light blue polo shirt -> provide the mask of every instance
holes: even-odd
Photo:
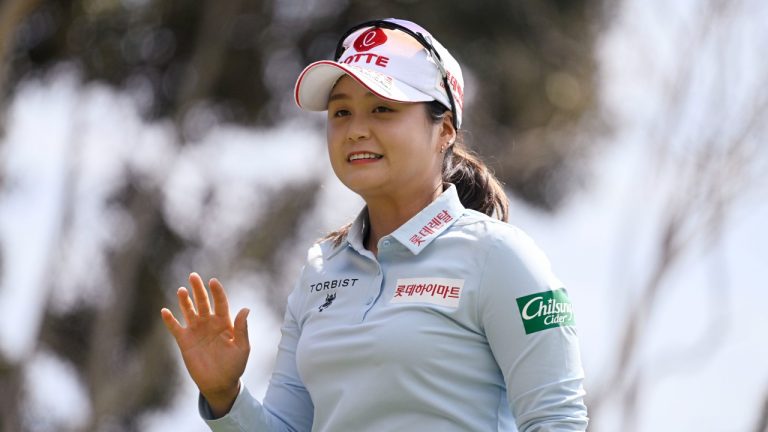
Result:
[[[562,284],[553,274],[546,257],[528,236],[516,227],[463,207],[452,185],[432,203],[391,234],[379,239],[377,257],[363,247],[367,211],[363,209],[340,246],[325,240],[311,248],[299,280],[288,301],[275,368],[263,404],[257,402],[244,387],[227,416],[212,421],[207,404],[201,396],[200,412],[213,431],[314,431],[331,432],[364,431],[380,432],[425,431],[585,431],[587,424],[582,368],[572,308]]]

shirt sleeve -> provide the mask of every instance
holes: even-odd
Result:
[[[519,230],[511,230],[507,233],[498,236],[486,259],[486,265],[478,299],[478,313],[491,349],[505,380],[510,408],[520,432],[548,432],[585,431],[588,423],[582,383],[584,375],[581,363],[577,336],[570,304],[560,281],[552,274],[548,260],[532,240]]]
[[[245,431],[268,432],[286,432],[311,431],[314,409],[311,399],[298,374],[295,357],[297,345],[301,330],[295,317],[295,308],[299,291],[295,289],[289,297],[281,331],[282,335],[279,345],[277,357],[266,395],[262,404],[252,397],[244,385],[235,401],[231,410],[224,416],[213,420],[208,404],[202,396],[199,397],[199,413],[213,432],[241,432]]]

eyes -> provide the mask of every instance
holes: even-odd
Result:
[[[374,108],[373,112],[376,113],[394,112],[394,110],[386,106],[376,106],[378,107]]]
[[[382,114],[386,113],[395,112],[395,110],[387,106],[383,105],[379,105],[371,109],[371,113],[378,114]],[[332,110],[332,116],[336,118],[345,117],[351,114],[351,110],[340,108],[338,109]]]
[[[351,113],[347,110],[340,109],[333,112],[333,117],[337,118],[342,117],[348,116]]]

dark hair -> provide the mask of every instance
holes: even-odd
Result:
[[[475,152],[467,148],[463,140],[463,135],[457,130],[456,141],[445,150],[442,171],[442,179],[444,183],[453,183],[456,187],[461,202],[467,208],[472,209],[506,222],[509,216],[508,211],[509,202],[500,182]],[[428,114],[434,123],[438,123],[451,111],[439,102],[433,101],[426,104]]]
[[[461,203],[467,208],[475,210],[497,219],[507,222],[509,217],[509,202],[500,182],[475,152],[468,149],[464,143],[462,134],[458,130],[456,140],[444,152],[442,171],[442,182],[455,184]],[[440,123],[451,111],[438,101],[425,102],[427,114],[434,123]],[[351,222],[325,236],[320,240],[332,239],[334,246],[338,246],[348,234]]]

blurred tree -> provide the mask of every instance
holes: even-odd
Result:
[[[695,256],[724,248],[724,237],[740,201],[749,196],[766,171],[767,152],[763,146],[768,115],[768,91],[762,88],[740,95],[731,68],[738,63],[750,45],[743,43],[736,17],[749,2],[711,0],[702,3],[696,10],[699,15],[686,28],[685,37],[669,43],[681,58],[674,68],[665,71],[659,63],[648,62],[647,75],[658,74],[662,91],[657,105],[660,111],[649,121],[642,137],[654,159],[653,170],[644,180],[653,184],[660,178],[673,178],[673,188],[660,187],[655,197],[662,212],[652,220],[660,227],[654,234],[652,264],[644,280],[637,281],[627,280],[627,268],[621,268],[616,284],[638,285],[639,292],[632,296],[625,312],[626,321],[622,324],[614,362],[605,368],[588,397],[591,416],[596,419],[613,416],[620,424],[608,426],[592,422],[589,430],[637,431],[648,391],[667,376],[694,368],[711,360],[724,343],[733,319],[727,312],[731,294],[722,268],[715,269],[699,295],[708,297],[712,310],[700,312],[708,317],[702,329],[691,329],[682,340],[650,360],[642,351],[651,345],[649,329],[676,290],[683,288],[669,281]],[[768,409],[764,405],[758,413],[755,431],[763,431],[768,423]],[[768,76],[768,64],[756,66],[756,76]],[[632,232],[642,232],[642,227],[632,226]],[[717,59],[708,50],[716,46]],[[722,108],[733,104],[727,116]],[[727,259],[717,264],[727,267]],[[623,254],[624,261],[632,254]]]
[[[758,419],[757,419],[755,427],[752,432],[768,432],[768,393],[767,393],[763,400]]]
[[[11,56],[15,51],[17,32],[19,24],[25,21],[29,13],[36,8],[40,0],[9,0],[0,4],[0,95],[6,95],[8,87],[6,83],[11,63]]]
[[[0,136],[4,135],[5,121],[3,102],[9,92],[8,77],[11,66],[11,59],[14,54],[18,26],[37,5],[38,0],[7,0],[0,4]],[[20,402],[19,397],[21,393],[23,377],[20,365],[5,358],[0,352],[0,406],[0,432],[22,430],[22,423],[19,415],[20,409]],[[0,170],[0,190],[2,190],[4,175]],[[0,275],[2,271],[2,255],[0,255]]]
[[[330,57],[339,35],[349,26],[366,19],[394,16],[415,20],[433,32],[463,64],[471,106],[466,123],[470,143],[489,159],[511,192],[544,209],[555,210],[580,179],[578,157],[588,153],[587,142],[571,136],[576,124],[587,118],[595,100],[593,46],[602,6],[599,0],[517,2],[483,0],[471,2],[415,1],[376,2],[368,0],[327,2],[256,0],[5,0],[0,7],[0,104],[4,105],[20,82],[38,77],[64,62],[77,66],[86,81],[100,81],[131,93],[140,101],[147,119],[172,119],[178,131],[178,147],[199,139],[208,131],[205,118],[267,128],[299,114],[293,106],[291,90],[296,76],[307,62]],[[87,430],[101,430],[108,424],[120,430],[136,430],[138,414],[167,403],[173,390],[169,385],[172,356],[157,311],[174,296],[171,262],[200,245],[178,234],[163,215],[161,193],[133,173],[126,172],[124,183],[110,204],[123,212],[133,224],[131,237],[114,249],[102,251],[108,257],[111,300],[100,306],[86,306],[64,311],[48,306],[39,335],[40,344],[75,365],[87,384],[93,412]],[[275,258],[290,247],[297,224],[314,206],[320,179],[272,191],[272,209],[235,244],[235,260],[220,259],[232,268],[248,265],[274,269],[273,279],[283,282]],[[25,430],[17,397],[25,363],[0,360],[0,432]],[[65,250],[74,207],[67,208],[61,225],[60,248],[52,253],[52,261]],[[269,293],[277,311],[282,307],[287,284]],[[78,173],[73,169],[67,181],[73,184]],[[50,278],[51,291],[60,282]]]
[[[295,113],[290,95],[294,80],[303,65],[331,55],[338,35],[351,25],[366,19],[394,16],[413,19],[428,28],[457,56],[467,73],[467,90],[473,106],[468,110],[467,129],[479,151],[490,157],[509,189],[531,203],[553,211],[580,177],[578,159],[588,150],[586,142],[567,136],[594,104],[594,75],[593,44],[602,6],[598,0],[519,2],[485,0],[472,2],[408,1],[380,2],[374,1],[328,2],[320,12],[311,2],[285,2],[228,0],[199,2],[186,1],[36,0],[42,2],[19,27],[11,63],[11,85],[66,60],[78,64],[87,79],[102,80],[147,96],[147,117],[174,117],[186,140],[199,137],[194,124],[200,109],[211,111],[222,120],[269,127]]]

